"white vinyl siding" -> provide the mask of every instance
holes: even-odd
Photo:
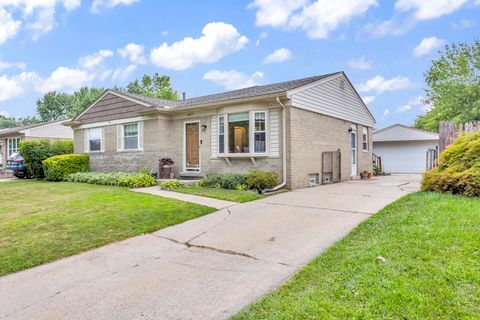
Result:
[[[343,75],[339,75],[330,79],[320,82],[316,85],[303,89],[292,91],[291,96],[292,106],[308,110],[336,118],[341,119],[371,127],[373,126],[374,120],[363,103]]]
[[[218,146],[217,127],[217,123],[218,119],[217,116],[212,116],[211,119],[211,153],[212,157],[216,157],[217,155]]]
[[[21,131],[23,133],[28,137],[29,136],[39,138],[54,138],[69,139],[73,139],[73,132],[72,128],[62,125],[63,122],[68,121],[66,120],[56,122],[47,124]]]
[[[269,128],[270,140],[270,154],[272,157],[276,157],[280,156],[280,110],[278,109],[272,109],[270,112],[270,124]]]
[[[397,124],[380,130],[375,131],[373,134],[373,141],[403,141],[426,140],[438,140],[440,136],[436,133],[426,131],[402,125]]]

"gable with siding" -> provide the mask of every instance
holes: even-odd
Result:
[[[439,140],[439,136],[437,133],[425,131],[420,129],[410,127],[398,124],[396,124],[389,127],[375,131],[373,134],[373,142],[388,141],[422,141]]]
[[[375,120],[366,106],[348,80],[342,73],[334,76],[323,79],[309,85],[287,92],[287,94],[291,100],[292,106],[304,109],[340,119],[345,120],[364,125],[369,127],[373,127]]]
[[[108,93],[97,101],[81,115],[75,119],[82,124],[87,124],[99,122],[123,119],[138,117],[140,111],[144,110],[145,106],[134,101],[123,98],[114,94]]]

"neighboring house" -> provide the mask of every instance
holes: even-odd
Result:
[[[159,169],[158,160],[163,157],[171,157],[175,162],[175,177],[200,176],[213,172],[245,172],[257,168],[277,172],[288,187],[293,189],[321,183],[322,175],[322,152],[340,151],[340,161],[334,165],[342,180],[348,180],[358,176],[363,170],[372,171],[371,133],[375,120],[344,73],[340,72],[331,74],[254,87],[177,101],[164,100],[133,94],[108,90],[83,112],[65,125],[74,128],[75,153],[89,153],[92,170],[109,171],[132,171],[148,168],[156,173]]]
[[[4,169],[5,168],[7,159],[11,154],[19,151],[20,141],[25,140],[54,139],[73,139],[73,131],[69,128],[62,125],[65,120],[55,121],[44,123],[35,124],[19,127],[0,129],[0,163]]]
[[[439,134],[422,130],[399,124],[396,124],[373,132],[373,153],[377,156],[381,156],[382,165],[385,172],[394,173],[423,173],[426,169],[426,154],[429,149],[434,149],[438,148],[439,142]]]

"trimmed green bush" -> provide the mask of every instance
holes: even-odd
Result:
[[[56,155],[69,154],[73,153],[73,141],[67,140],[57,140],[53,141],[45,139],[42,140],[24,141],[20,142],[20,152],[24,159],[28,172],[34,178],[40,179],[44,178],[44,173],[42,161]]]
[[[82,154],[66,154],[64,155],[59,155],[51,157],[43,161],[43,168],[46,180],[53,181],[61,181],[68,175],[72,173],[83,172],[89,171],[89,159],[88,155]]]
[[[213,173],[209,174],[200,181],[198,185],[202,187],[213,188],[221,188],[233,190],[237,189],[241,186],[246,184],[246,175],[237,173],[225,173],[221,174],[217,173]]]
[[[279,177],[278,173],[270,171],[270,172],[265,171],[261,170],[253,170],[247,175],[246,180],[246,184],[249,189],[260,191],[265,189],[272,188],[278,185]]]
[[[201,187],[214,188],[221,188],[222,182],[222,176],[221,174],[213,173],[208,173],[205,178],[201,179],[198,185]]]
[[[456,194],[462,194],[466,196],[480,196],[480,132],[463,135],[456,139],[454,143],[445,149],[439,156],[439,167],[424,173],[421,187],[422,191],[435,191]]]
[[[170,180],[168,181],[162,182],[160,185],[160,189],[165,190],[172,190],[180,188],[184,186],[184,183],[180,181],[176,180]]]
[[[118,180],[118,186],[126,187],[131,188],[137,188],[148,187],[157,185],[157,182],[152,176],[143,174],[131,174],[133,175],[128,175],[124,177],[120,177]]]

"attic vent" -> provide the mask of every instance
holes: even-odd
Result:
[[[342,79],[340,81],[340,89],[343,90],[345,89],[345,81],[346,80]]]

